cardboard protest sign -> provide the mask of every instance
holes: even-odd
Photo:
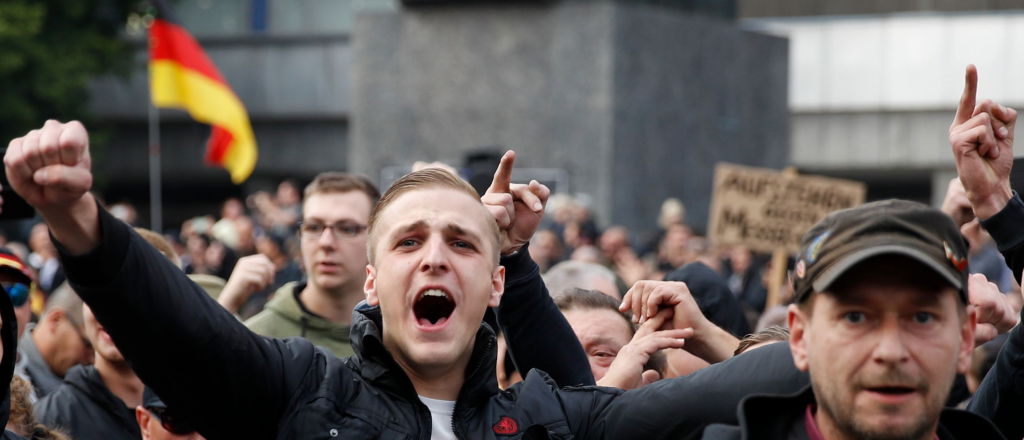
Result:
[[[792,254],[798,253],[801,238],[811,227],[831,212],[860,205],[865,201],[866,186],[861,182],[815,176],[803,176],[791,175],[775,170],[720,163],[716,165],[713,193],[708,230],[708,236],[719,245],[744,245],[758,252],[771,252],[782,249]]]

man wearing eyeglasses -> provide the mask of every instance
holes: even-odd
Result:
[[[299,227],[300,248],[307,275],[307,281],[288,283],[281,287],[262,311],[245,322],[250,329],[261,335],[278,338],[303,337],[341,357],[354,354],[349,341],[349,335],[353,308],[365,298],[363,287],[366,277],[366,230],[371,210],[380,196],[375,186],[366,177],[336,172],[321,173],[305,189],[302,218]]]

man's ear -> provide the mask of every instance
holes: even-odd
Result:
[[[795,303],[788,306],[787,315],[787,320],[790,331],[790,338],[789,342],[795,366],[798,370],[806,372],[809,368],[809,364],[807,352],[806,330],[809,323],[809,316],[805,316],[799,307]]]
[[[57,308],[53,308],[44,317],[46,325],[50,327],[47,329],[51,332],[56,332],[58,326],[61,320],[66,319],[66,314],[63,309]]]
[[[975,335],[977,323],[977,311],[974,305],[967,305],[966,317],[961,324],[960,332],[961,334],[961,340],[958,355],[957,370],[959,374],[967,374],[970,368],[973,353],[975,346]]]
[[[150,417],[152,417],[148,410],[144,409],[141,405],[137,406],[135,411],[136,415],[137,422],[141,430],[143,439],[145,440],[149,440],[150,436],[148,430],[148,424]]]
[[[505,268],[499,265],[494,270],[492,274],[492,292],[488,302],[488,306],[493,308],[499,306],[501,298],[504,292],[505,284],[504,286],[505,276]]]
[[[364,293],[366,294],[367,302],[370,306],[375,306],[379,305],[379,298],[376,289],[376,268],[369,264],[366,266],[367,276],[364,285]]]

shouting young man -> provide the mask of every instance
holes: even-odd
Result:
[[[447,171],[427,169],[403,177],[384,194],[369,218],[365,291],[368,305],[354,311],[351,338],[355,356],[342,360],[302,339],[279,340],[260,336],[248,330],[135,233],[107,213],[88,192],[92,182],[88,136],[82,124],[48,121],[43,128],[11,142],[4,164],[13,189],[37,209],[50,227],[69,279],[142,380],[209,439],[248,438],[392,438],[473,439],[523,435],[529,438],[696,438],[707,423],[734,423],[736,405],[746,394],[792,392],[806,384],[806,377],[786,363],[789,353],[770,346],[682,377],[632,391],[593,387],[558,388],[585,382],[555,382],[542,372],[519,364],[527,379],[503,392],[496,387],[494,330],[483,319],[489,307],[499,306],[504,296],[518,299],[497,314],[517,364],[531,353],[541,357],[547,338],[581,355],[567,367],[583,369],[590,381],[588,362],[549,296],[525,245],[538,227],[548,192],[541,184],[514,185],[509,182],[513,155],[507,154],[483,202],[468,184]],[[695,334],[685,345],[713,363],[726,359],[736,347],[736,339],[704,318],[682,283],[662,283],[657,287],[689,299],[663,315],[668,327]],[[518,309],[520,298],[532,298],[529,307]]]

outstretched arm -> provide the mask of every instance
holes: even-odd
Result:
[[[574,332],[550,296],[539,273],[539,268],[529,255],[527,244],[539,226],[550,191],[535,180],[528,185],[511,183],[511,175],[516,153],[509,151],[502,159],[491,186],[481,199],[497,221],[501,235],[501,263],[506,269],[505,293],[496,311],[499,324],[505,336],[510,354],[518,370],[525,377],[530,369],[536,368],[545,372],[561,386],[594,385],[594,380],[587,357]]]
[[[641,324],[663,312],[667,312],[672,319],[665,321],[665,327],[673,329],[692,328],[692,337],[687,340],[684,348],[696,356],[711,364],[721,362],[732,357],[739,343],[737,338],[708,320],[703,314],[685,283],[665,281],[639,281],[626,294],[620,307],[622,311],[631,311],[635,322]]]
[[[70,283],[103,325],[140,378],[173,407],[181,408],[207,438],[272,438],[289,397],[316,356],[309,343],[277,341],[254,335],[210,298],[181,271],[130,228],[102,209],[88,192],[92,183],[87,134],[82,124],[48,121],[44,127],[12,142],[4,160],[9,181],[16,192],[37,209],[49,225]]]
[[[704,428],[712,424],[738,425],[738,410],[740,402],[748,396],[761,394],[780,395],[796,394],[811,384],[808,375],[796,369],[788,344],[776,343],[699,370],[689,375],[660,381],[640,389],[624,392],[614,392],[609,389],[563,389],[560,395],[570,417],[568,425],[578,439],[607,439],[634,438],[648,440],[693,440],[701,438]]]

